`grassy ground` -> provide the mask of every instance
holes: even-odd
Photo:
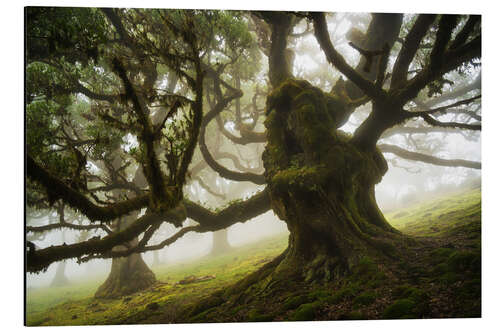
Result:
[[[208,257],[187,263],[153,268],[159,283],[148,290],[115,300],[96,300],[91,298],[97,287],[97,280],[59,288],[43,288],[27,292],[27,324],[31,326],[44,325],[81,325],[137,323],[164,323],[175,322],[180,311],[204,299],[208,300],[207,310],[197,312],[188,320],[199,321],[341,320],[346,319],[476,317],[481,315],[481,193],[479,188],[455,193],[441,198],[436,198],[387,214],[388,221],[406,234],[417,238],[419,242],[408,247],[405,257],[392,263],[390,267],[383,267],[368,259],[361,262],[348,278],[325,285],[316,285],[292,289],[287,293],[260,303],[256,301],[246,306],[234,306],[228,303],[213,307],[209,303],[212,292],[223,290],[262,266],[283,251],[287,244],[287,236],[283,235],[236,249],[228,254],[216,257]],[[183,285],[177,282],[190,275],[198,276],[215,275],[215,280]]]
[[[215,290],[228,286],[257,269],[283,251],[287,245],[287,235],[281,235],[252,244],[236,248],[230,253],[214,257],[208,257],[186,263],[171,265],[163,265],[152,268],[159,282],[151,289],[115,300],[97,300],[92,297],[100,282],[95,280],[82,283],[76,283],[66,287],[50,288],[40,288],[28,291],[26,300],[27,322],[28,326],[49,325],[83,325],[132,323],[141,321],[154,322],[157,314],[161,314],[163,319],[168,321],[169,311],[155,310],[156,306],[160,309],[171,306],[175,309],[208,295]],[[215,279],[193,284],[177,284],[180,280],[193,275],[198,277],[210,275],[215,275]]]

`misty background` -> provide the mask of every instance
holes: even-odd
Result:
[[[376,188],[376,199],[384,213],[467,187],[480,186],[481,171],[460,167],[445,167],[401,159],[390,153],[384,153],[390,169]],[[424,142],[425,149],[431,155],[448,159],[466,159],[472,161],[481,161],[481,140],[480,133],[465,135],[457,131],[414,135],[395,134],[383,139],[378,143],[390,143],[413,151]],[[340,75],[326,61],[313,35],[307,35],[290,41],[290,45],[296,52],[294,62],[294,75],[309,81],[325,91],[329,91]],[[192,200],[214,209],[226,206],[231,200],[244,199],[263,188],[249,183],[242,184],[223,179],[210,170],[205,170],[205,176],[212,178],[212,191],[225,193],[225,199],[215,196],[194,180],[185,186],[185,195]],[[288,232],[285,223],[279,220],[274,212],[270,211],[245,223],[238,223],[227,229],[227,240],[232,247],[237,247]],[[158,251],[157,255],[160,265],[173,265],[192,260],[196,260],[208,255],[212,249],[213,233],[189,233],[173,244]],[[335,31],[330,31],[332,41],[351,66],[355,66],[359,59],[359,54],[348,45],[348,37],[354,38],[352,31],[365,31],[370,21],[370,15],[358,13],[340,13],[335,16]],[[97,278],[104,281],[111,268],[111,260],[96,259],[79,265],[75,260],[67,260],[65,274],[70,282],[90,278]],[[56,230],[47,233],[40,239],[33,240],[37,248],[78,242],[81,232],[69,230]],[[252,144],[247,147],[236,147],[226,142],[221,150],[231,151],[248,158],[247,167],[254,168],[261,166],[260,155],[265,144]],[[49,286],[55,274],[58,263],[53,263],[46,272],[35,274],[27,274],[26,282],[28,289]],[[341,129],[351,134],[367,115],[371,108],[370,103],[358,109]],[[149,243],[156,244],[174,234],[178,229],[165,222]],[[26,220],[27,225],[46,225],[58,216],[45,216],[41,218],[32,218],[27,213]],[[262,56],[261,74],[257,76],[257,83],[265,84],[267,69],[267,57]],[[154,268],[155,260],[153,251],[142,255],[148,266]],[[305,22],[295,28],[294,33],[300,34],[309,28]],[[470,68],[472,80],[479,78],[481,74],[478,69]],[[225,126],[228,131],[235,130],[229,121]],[[266,104],[263,96],[259,102],[261,107]],[[215,142],[208,142],[209,148],[214,149]],[[91,236],[104,235],[104,233],[92,232]],[[184,222],[184,226],[194,223],[188,219]],[[134,138],[129,138],[130,146],[134,145]],[[256,129],[262,132],[263,128],[260,123]],[[409,15],[404,18],[409,21],[413,16]],[[444,105],[450,104],[449,99]]]

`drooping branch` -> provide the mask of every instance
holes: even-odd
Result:
[[[221,210],[215,213],[191,201],[185,200],[184,202],[187,214],[188,217],[200,223],[200,229],[203,231],[215,231],[226,228],[238,222],[245,222],[270,210],[271,206],[268,189],[267,188],[262,191],[243,201],[236,202]]]
[[[194,177],[193,180],[196,180],[203,189],[212,195],[219,198],[223,199],[227,198],[226,197],[224,193],[219,193],[213,190],[212,189],[212,188],[205,183],[201,177]]]
[[[91,221],[96,221],[107,222],[147,206],[149,202],[149,195],[145,194],[128,200],[122,201],[105,207],[94,205],[86,196],[70,187],[57,178],[53,176],[39,165],[29,154],[27,157],[27,175],[30,179],[39,183],[45,188],[48,194],[50,201],[54,202],[56,199],[61,199],[72,208],[80,212],[84,215]]]
[[[123,244],[130,241],[148,229],[148,227],[162,219],[161,215],[154,213],[148,213],[139,218],[123,230],[113,233],[101,239],[92,239],[74,244],[66,245],[54,246],[34,251],[29,251],[27,255],[27,271],[34,273],[47,269],[51,263],[67,259],[80,257],[86,255],[97,253],[103,253],[109,251],[115,246]]]
[[[388,129],[382,134],[381,138],[387,138],[391,136],[401,134],[401,135],[408,134],[418,134],[441,133],[458,133],[462,130],[455,128],[443,128],[430,126],[424,127],[395,126]]]
[[[106,253],[90,255],[78,259],[78,263],[83,263],[89,261],[93,259],[105,259],[110,258],[125,257],[129,256],[134,253],[144,253],[144,252],[160,250],[167,246],[172,244],[189,232],[200,232],[200,225],[196,226],[191,226],[185,227],[180,230],[173,235],[164,240],[158,244],[154,245],[146,246],[135,246],[125,250],[118,250],[106,252]]]
[[[253,168],[248,168],[242,165],[238,157],[230,153],[226,152],[221,152],[217,151],[212,154],[213,159],[217,161],[223,159],[227,159],[231,160],[235,168],[242,172],[251,173],[255,171]],[[207,162],[203,159],[195,164],[190,170],[191,177],[195,177],[201,170],[208,166]]]
[[[433,156],[420,153],[416,152],[409,151],[394,145],[384,144],[379,144],[378,147],[381,151],[387,153],[391,153],[405,159],[409,160],[422,162],[441,166],[456,167],[462,167],[476,169],[481,169],[481,162],[470,161],[461,159],[444,159]]]
[[[128,256],[133,253],[138,253],[161,249],[173,243],[189,232],[211,232],[225,229],[234,224],[246,222],[270,210],[271,205],[267,188],[262,191],[243,201],[236,202],[218,212],[214,212],[200,205],[188,200],[184,200],[184,204],[188,217],[199,223],[198,225],[185,227],[163,241],[155,245],[146,246],[144,241],[140,244],[143,246],[135,246],[126,250],[118,251],[110,251],[95,255],[90,255],[81,259],[82,262],[97,258],[107,258]],[[171,217],[167,214],[161,218],[168,221]]]
[[[113,95],[99,94],[94,92],[87,88],[77,81],[73,82],[74,87],[74,91],[72,92],[80,93],[94,100],[106,101],[110,103],[113,103],[120,100],[122,96],[118,95]]]
[[[107,234],[111,234],[112,232],[106,225],[102,224],[97,224],[83,225],[75,224],[64,222],[57,223],[52,223],[47,225],[39,226],[26,226],[26,232],[41,233],[52,230],[65,228],[75,230],[96,230],[101,229],[107,233]]]
[[[239,181],[249,181],[259,185],[266,183],[263,175],[261,175],[250,173],[242,173],[229,170],[218,163],[211,154],[206,144],[205,138],[206,128],[210,121],[216,117],[231,101],[242,96],[242,91],[238,91],[219,101],[212,110],[205,115],[202,123],[199,138],[199,146],[203,157],[208,165],[221,176],[228,179]]]
[[[448,128],[457,128],[471,130],[481,130],[482,126],[481,123],[474,123],[470,124],[466,123],[448,122],[442,122],[434,118],[428,114],[426,113],[421,113],[417,115],[420,116],[424,121],[433,126]]]

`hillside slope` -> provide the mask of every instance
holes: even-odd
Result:
[[[158,267],[154,270],[159,282],[149,290],[114,300],[95,300],[92,296],[100,281],[92,281],[61,288],[43,288],[27,292],[27,324],[31,326],[44,325],[79,325],[141,323],[301,320],[375,319],[380,318],[442,318],[477,317],[481,315],[481,194],[480,189],[473,189],[434,199],[387,214],[388,221],[409,237],[402,237],[403,246],[407,249],[403,258],[392,262],[390,269],[381,269],[382,265],[367,259],[355,268],[351,275],[342,280],[320,285],[292,286],[279,296],[267,295],[258,295],[248,304],[236,306],[237,302],[221,302],[220,295],[230,286],[269,262],[287,247],[287,234],[238,248],[228,254],[216,257],[207,257],[187,263]],[[207,281],[184,284],[180,282],[206,277]]]

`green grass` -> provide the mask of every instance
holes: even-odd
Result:
[[[480,221],[481,211],[481,191],[476,189],[457,192],[445,197],[431,199],[385,215],[387,220],[396,228],[409,235],[418,236],[438,236],[457,228],[468,225],[471,222]],[[475,230],[480,233],[480,226]]]
[[[166,308],[183,305],[191,304],[217,290],[223,289],[259,268],[282,252],[287,246],[287,235],[283,234],[266,240],[236,248],[228,254],[212,257],[208,257],[172,265],[165,265],[152,268],[160,283],[150,290],[114,300],[97,300],[92,297],[98,286],[105,279],[76,282],[66,287],[29,289],[27,293],[26,306],[28,326],[49,325],[79,325],[114,324],[132,322],[149,318],[154,322],[155,313],[160,314]],[[215,275],[215,279],[197,283],[184,285],[175,283],[190,275],[200,276]],[[154,307],[146,308],[150,303],[156,303],[160,306],[155,311]]]
[[[191,320],[200,322],[221,318],[242,321],[341,319],[455,317],[480,317],[481,287],[480,269],[481,265],[481,189],[458,192],[441,198],[436,198],[386,214],[388,221],[395,227],[405,233],[414,236],[437,236],[432,248],[423,248],[418,254],[419,261],[407,260],[396,263],[406,275],[397,280],[392,279],[388,272],[379,270],[379,266],[368,258],[361,259],[349,278],[335,285],[311,286],[310,290],[292,290],[275,304],[242,304],[232,307],[218,306],[222,301],[221,297],[211,296],[217,291],[223,291],[274,258],[286,248],[288,239],[285,234],[234,249],[229,253],[215,257],[207,257],[183,263],[153,267],[153,271],[160,282],[148,290],[114,300],[97,300],[92,297],[103,278],[74,283],[68,287],[30,289],[27,293],[27,322],[28,326],[51,325],[80,325],[169,322],[175,320],[180,311],[204,304]],[[182,285],[175,283],[191,275],[199,276],[216,275],[216,279],[192,284]]]

